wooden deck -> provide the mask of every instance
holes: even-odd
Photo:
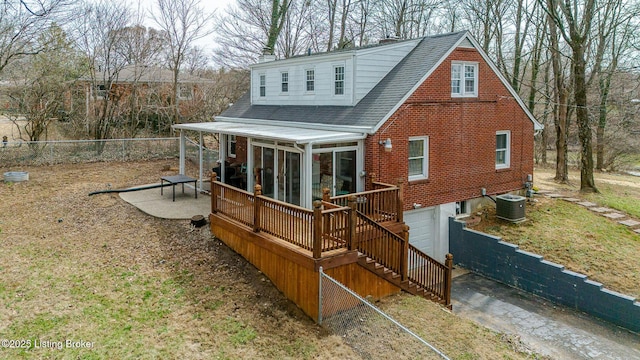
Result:
[[[378,298],[404,290],[427,297],[446,306],[450,305],[451,262],[445,266],[418,251],[408,243],[408,230],[402,221],[401,189],[385,184],[374,190],[351,195],[347,197],[325,198],[321,201],[316,201],[312,210],[286,203],[263,196],[257,185],[254,194],[217,181],[212,177],[212,189],[210,221],[212,233],[244,257],[268,276],[275,285],[313,319],[317,320],[319,300],[318,296],[319,268],[363,297],[370,296]]]

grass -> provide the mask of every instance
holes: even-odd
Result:
[[[590,279],[603,283],[605,287],[640,299],[640,261],[640,235],[620,224],[597,214],[579,205],[560,200],[541,199],[536,205],[527,205],[527,221],[520,224],[514,224],[496,219],[488,221],[484,219],[475,229],[499,236],[506,241],[519,245],[521,249],[542,255],[547,260],[561,264],[573,271],[587,275]],[[607,206],[621,210],[621,199],[627,201],[624,197],[598,194],[587,198],[604,205],[605,197],[612,200]],[[634,194],[629,200],[629,204],[636,198]]]
[[[107,182],[118,188],[157,181],[166,162],[153,162],[62,165],[23,168],[31,173],[29,182],[10,184],[0,183],[0,229],[0,339],[26,339],[50,341],[90,341],[95,345],[89,349],[0,349],[0,359],[268,359],[359,359],[342,338],[327,334],[281,294],[259,271],[220,242],[212,238],[207,227],[193,232],[188,221],[154,219],[127,204],[116,195],[86,196],[91,191],[104,188]],[[459,357],[495,359],[502,358],[524,359],[528,357],[501,339],[500,335],[446,312],[427,300],[404,294],[384,300],[381,304],[408,324],[415,324],[428,341],[433,341],[446,353]],[[383,357],[393,358],[394,353],[383,353]]]

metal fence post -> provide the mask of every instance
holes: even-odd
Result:
[[[319,291],[318,312],[318,324],[322,324],[322,300],[323,296],[322,294],[323,268],[321,265],[319,268],[319,285],[318,287]]]

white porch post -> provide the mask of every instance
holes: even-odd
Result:
[[[302,194],[301,205],[307,208],[312,208],[312,186],[313,150],[312,152],[313,146],[311,142],[305,144],[303,157],[301,166],[302,165],[303,169],[301,182],[302,186],[301,190]]]
[[[199,182],[199,187],[198,191],[202,191],[203,189],[203,162],[204,164],[203,157],[203,135],[202,131],[199,131],[199,176],[198,180]]]
[[[180,152],[179,159],[179,173],[181,174],[185,174],[185,168],[186,146],[186,137],[184,133],[184,130],[180,130],[179,147]]]
[[[254,188],[255,184],[254,166],[254,152],[252,146],[252,138],[247,137],[247,191],[252,192]]]
[[[219,152],[220,170],[221,174],[217,174],[220,176],[220,181],[225,182],[226,178],[226,166],[225,166],[227,155],[227,137],[228,135],[220,133],[219,136]]]
[[[358,145],[356,153],[356,173],[353,175],[357,178],[356,185],[356,192],[365,191],[365,180],[367,175],[366,173],[364,177],[359,175],[364,171],[364,158],[365,154],[364,147],[364,140],[358,140]]]

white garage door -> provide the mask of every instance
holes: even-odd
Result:
[[[410,227],[409,234],[409,243],[430,256],[435,257],[434,245],[435,239],[435,207],[408,211],[404,213],[404,222]]]

